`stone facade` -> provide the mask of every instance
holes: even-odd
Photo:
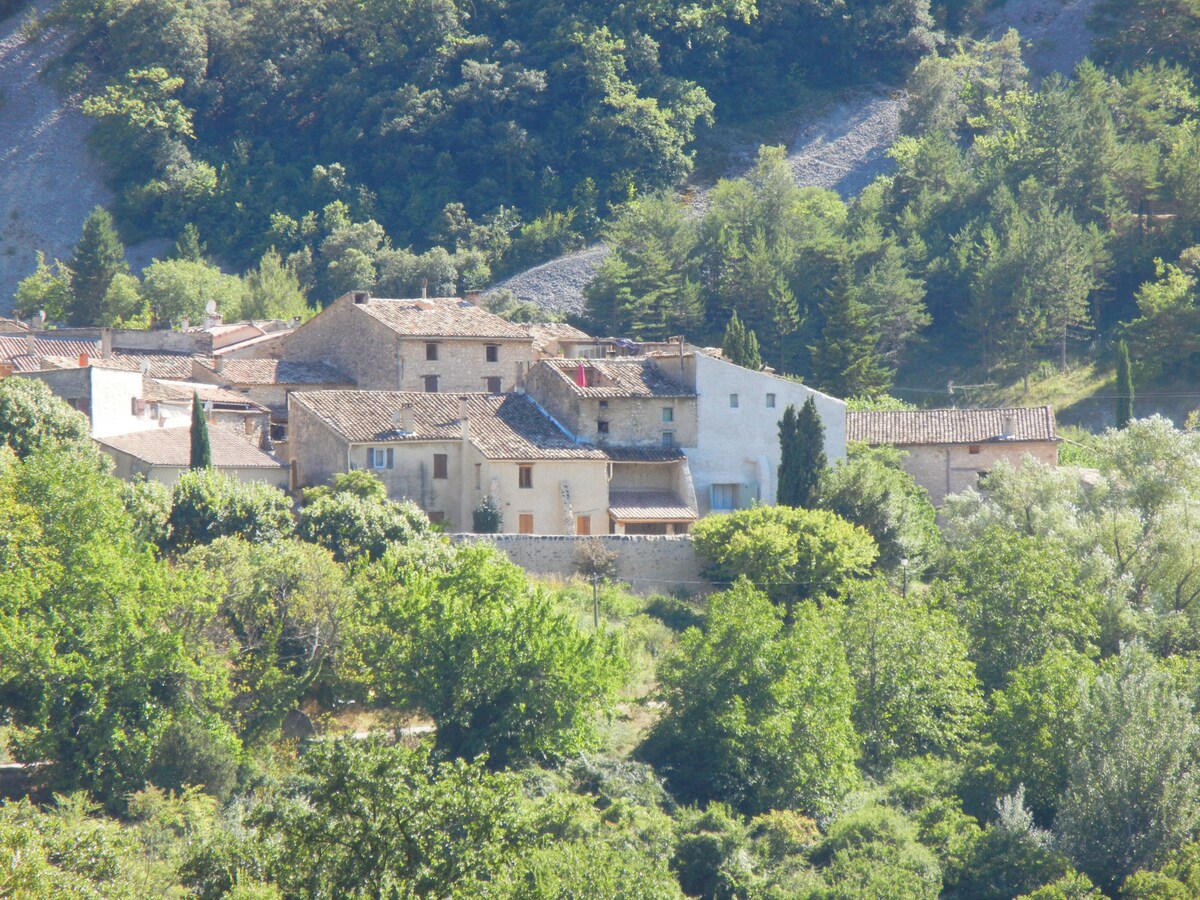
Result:
[[[714,587],[703,577],[704,562],[696,552],[690,536],[640,536],[608,535],[597,538],[607,549],[617,554],[615,579],[629,585],[633,593],[648,594],[657,592],[693,594],[709,593]],[[502,552],[514,563],[534,575],[567,578],[577,574],[579,545],[590,538],[540,535],[492,535],[454,534],[451,539],[456,542],[488,542]]]
[[[902,466],[930,495],[931,503],[940,507],[948,494],[955,493],[974,487],[982,474],[986,474],[1002,459],[1019,466],[1027,456],[1050,467],[1057,464],[1057,444],[1052,442],[1018,442],[1012,441],[971,445],[946,445],[900,446],[907,454]]]
[[[447,393],[490,391],[512,392],[533,362],[533,338],[505,336],[406,335],[364,310],[363,305],[423,301],[361,300],[348,293],[287,337],[283,359],[323,362],[345,373],[363,390],[427,391],[432,385],[431,379],[436,379],[436,392]]]

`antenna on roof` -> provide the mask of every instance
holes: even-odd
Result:
[[[216,314],[217,310],[217,304],[215,300],[209,300],[205,307],[205,311],[207,315],[211,316]]]

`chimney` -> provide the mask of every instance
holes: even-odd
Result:
[[[112,328],[101,328],[100,337],[100,358],[107,359],[111,357],[113,346],[113,339]]]
[[[86,352],[81,352],[78,356],[78,366],[81,368],[87,367],[89,364],[89,354]]]
[[[459,395],[459,419],[461,427],[461,435],[464,442],[469,441],[469,398],[464,395]]]
[[[180,328],[181,332],[185,332],[189,330],[190,326],[190,320],[187,318],[182,318]]]
[[[35,330],[44,328],[46,319],[46,314],[44,310],[38,310],[34,317],[31,320],[31,325]]]
[[[403,431],[410,434],[415,433],[414,408],[411,403],[406,403],[402,405],[400,412],[401,418],[400,424]]]
[[[223,356],[214,356],[214,371],[219,374],[223,372],[225,361]]]
[[[1011,438],[1015,432],[1015,419],[1013,415],[1007,413],[1003,420],[1003,431],[1002,438]]]
[[[25,354],[29,356],[35,356],[35,335],[32,331],[26,334],[26,341]]]
[[[367,303],[370,299],[369,292],[362,290],[356,290],[351,292],[352,300],[355,305],[362,305]]]
[[[464,296],[467,301],[476,306],[481,306],[483,294],[482,290],[476,289],[466,290]]]
[[[422,299],[427,299],[428,295],[428,279],[423,279],[422,284]]]

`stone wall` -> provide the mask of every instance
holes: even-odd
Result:
[[[576,574],[578,548],[581,543],[597,539],[609,550],[617,554],[615,579],[629,584],[634,593],[645,594],[660,592],[695,594],[710,592],[714,587],[702,575],[704,562],[696,552],[690,536],[644,536],[604,535],[592,538],[571,536],[539,535],[499,535],[455,534],[450,537],[455,542],[475,541],[490,542],[530,574],[566,578]]]

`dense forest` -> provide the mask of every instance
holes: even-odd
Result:
[[[0,803],[0,896],[270,898],[334,897],[707,898],[1189,898],[1200,892],[1200,562],[1196,558],[1200,436],[1158,418],[1138,420],[1074,449],[1097,473],[1085,486],[1076,469],[997,466],[976,491],[949,498],[940,530],[926,494],[901,470],[896,452],[859,449],[798,491],[806,506],[761,507],[703,518],[693,537],[721,591],[700,599],[632,595],[608,580],[604,549],[581,552],[578,569],[600,588],[595,622],[589,581],[538,584],[486,545],[450,544],[413,505],[392,503],[370,473],[351,472],[293,502],[276,489],[196,469],[173,486],[118,481],[87,438],[88,423],[36,380],[0,381],[0,735],[4,753],[29,764],[35,797]]]

